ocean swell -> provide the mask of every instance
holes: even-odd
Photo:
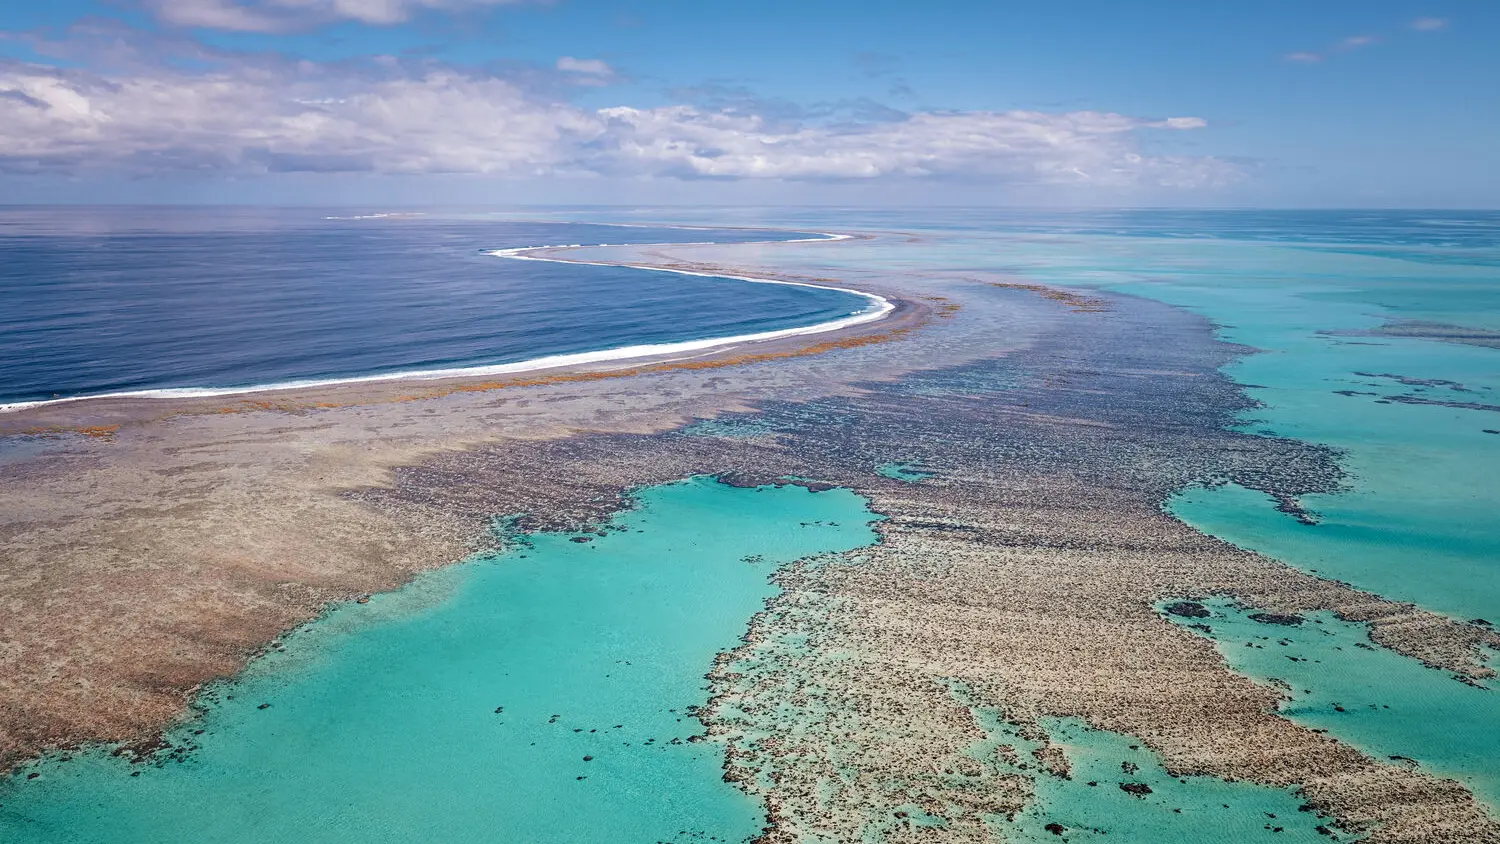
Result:
[[[895,309],[893,303],[879,295],[850,288],[793,281],[645,266],[636,269],[698,277],[831,290],[867,298],[869,307],[839,319],[806,326],[667,343],[633,345],[586,352],[559,354],[506,363],[400,371],[357,376],[299,379],[247,386],[159,388],[123,391],[31,401],[0,403],[0,414],[33,408],[95,399],[179,399],[226,396],[365,383],[404,381],[427,381],[454,378],[505,375],[605,362],[671,355],[688,355],[733,345],[830,332],[882,319]],[[598,266],[621,266],[610,262],[572,260],[527,254],[542,249],[567,249],[606,246],[699,245],[695,243],[631,244],[578,244],[532,246],[490,250],[487,254],[504,259]],[[848,234],[820,233],[818,237],[768,241],[762,243],[828,242],[851,239]]]

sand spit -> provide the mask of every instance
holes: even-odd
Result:
[[[1294,510],[1299,496],[1338,487],[1334,456],[1301,443],[1225,431],[1224,422],[1248,401],[1216,368],[1240,351],[1214,341],[1207,322],[1162,305],[1123,297],[1040,295],[1021,281],[958,275],[881,275],[841,281],[909,303],[910,330],[894,338],[730,363],[451,391],[396,402],[391,395],[285,396],[286,406],[226,414],[76,406],[63,428],[120,424],[108,439],[73,435],[45,441],[43,454],[0,466],[6,482],[1,504],[0,757],[10,763],[43,749],[89,740],[151,741],[199,683],[234,672],[254,650],[332,601],[386,588],[484,544],[492,515],[525,512],[527,527],[571,528],[616,510],[627,488],[708,472],[748,485],[793,475],[857,489],[887,516],[880,547],[794,567],[779,575],[785,592],[750,624],[743,646],[712,668],[714,699],[702,714],[710,737],[728,748],[726,775],[769,807],[767,841],[856,840],[873,825],[891,826],[886,841],[989,841],[983,815],[1015,812],[1030,793],[1029,781],[961,756],[982,734],[971,709],[952,697],[954,681],[1025,728],[1044,716],[1071,716],[1137,736],[1174,770],[1302,787],[1312,809],[1377,841],[1500,841],[1500,829],[1462,786],[1372,758],[1275,715],[1276,695],[1227,670],[1211,644],[1161,619],[1159,599],[1228,594],[1275,613],[1324,608],[1371,623],[1380,643],[1465,677],[1486,674],[1473,649],[1496,634],[1312,577],[1200,535],[1161,512],[1161,501],[1185,483],[1231,481],[1268,492]],[[754,417],[751,437],[681,432],[690,419]],[[656,248],[635,258],[701,267],[709,252]],[[917,463],[936,476],[913,484],[877,474],[886,463]],[[904,825],[896,812],[915,804],[949,822],[942,830]]]

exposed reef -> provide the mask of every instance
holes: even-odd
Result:
[[[1427,321],[1409,320],[1397,320],[1388,322],[1377,328],[1357,331],[1351,330],[1325,333],[1336,336],[1385,337],[1431,340],[1490,348],[1500,348],[1500,332],[1479,328]]]

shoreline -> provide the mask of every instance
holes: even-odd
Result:
[[[217,398],[392,382],[428,382],[522,374],[599,363],[622,363],[802,336],[825,334],[885,319],[897,309],[887,297],[853,288],[791,280],[705,272],[603,261],[571,260],[530,254],[544,250],[567,250],[612,247],[646,248],[720,244],[710,241],[637,244],[588,244],[540,245],[491,250],[482,253],[495,257],[529,261],[638,269],[707,278],[842,291],[867,299],[873,307],[844,317],[806,326],[666,343],[632,345],[592,351],[556,354],[505,363],[406,371],[342,377],[313,378],[236,387],[165,387],[29,401],[0,403],[0,415],[92,401]],[[855,239],[853,235],[819,232],[820,237],[789,240],[753,241],[735,245],[786,243],[838,242]]]

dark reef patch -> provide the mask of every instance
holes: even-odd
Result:
[[[1166,612],[1180,617],[1199,618],[1210,617],[1212,614],[1206,607],[1199,603],[1191,601],[1180,601],[1169,604],[1164,608]]]

